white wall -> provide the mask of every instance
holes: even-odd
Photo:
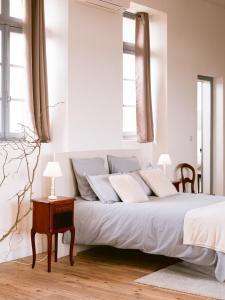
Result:
[[[7,146],[8,156],[8,160],[5,169],[6,179],[0,189],[0,240],[7,231],[8,231],[15,222],[18,209],[18,199],[16,195],[19,192],[23,191],[28,182],[27,166],[24,159],[21,165],[21,159],[15,159],[22,151],[18,152]],[[6,261],[30,255],[31,254],[30,233],[32,222],[31,213],[18,224],[17,228],[13,228],[12,234],[0,242],[0,263]],[[33,197],[36,198],[41,196],[41,181],[36,179],[40,178],[40,171],[42,164],[40,160],[40,168],[37,169],[35,184],[33,187]],[[27,193],[20,205],[21,208],[19,218],[21,218],[25,212],[27,212],[30,206],[29,193]],[[35,159],[37,152],[36,152],[28,157],[30,173],[32,173],[36,159]],[[37,236],[37,252],[42,251],[42,240]],[[2,168],[0,171],[0,182],[2,179]],[[2,166],[3,160],[1,155],[0,160],[1,167]]]
[[[45,3],[46,37],[47,41],[46,45],[47,51],[48,77],[49,93],[49,103],[50,107],[51,123],[51,136],[52,142],[50,146],[54,152],[66,151],[68,148],[68,79],[68,66],[69,62],[68,55],[68,13],[69,15],[68,6],[68,0],[46,0]]]
[[[225,194],[224,176],[224,172],[222,171],[222,167],[224,164],[224,150],[223,139],[224,131],[223,127],[224,123],[224,78],[216,78],[214,81],[214,85],[215,89],[214,89],[213,118],[213,143],[214,147],[213,152],[213,192],[220,195]]]
[[[147,160],[152,161],[155,152],[158,159],[158,146],[156,147],[157,151],[153,152],[153,148],[151,144],[141,145],[133,141],[124,141],[122,137],[122,49],[123,45],[122,40],[122,14],[116,13],[80,3],[74,0],[69,1],[69,37],[68,41],[69,51],[69,91],[68,114],[68,147],[69,151],[90,149],[123,148],[140,148],[147,157]],[[152,25],[151,29],[153,37],[161,34],[162,39],[152,39],[151,46],[155,54],[152,64],[152,72],[156,79],[152,84],[153,99],[157,113],[156,120],[156,141],[162,152],[165,148],[166,130],[164,122],[166,115],[166,110],[162,108],[165,101],[166,87],[166,14],[155,14],[151,18]]]
[[[68,4],[66,0],[45,0],[46,8],[46,27],[48,66],[49,88],[49,102],[52,107],[58,102],[64,102],[64,104],[57,105],[56,108],[50,108],[51,119],[51,123],[55,125],[51,129],[53,142],[48,145],[42,144],[42,153],[33,189],[33,198],[37,198],[46,193],[46,186],[42,184],[43,182],[42,172],[46,162],[53,151],[67,151],[67,127],[68,81],[68,54],[68,45],[67,41],[68,33]],[[9,200],[12,195],[22,189],[27,182],[25,168],[24,164],[19,173],[16,173],[17,165],[16,161],[7,168],[6,172],[10,174],[0,191],[0,237],[12,225],[15,218],[17,204],[16,199]],[[18,230],[13,235],[8,237],[7,239],[0,243],[0,262],[2,262],[26,256],[31,255],[30,231],[32,224],[32,213],[18,226]],[[36,244],[37,252],[43,252],[45,249],[45,238],[40,235],[36,235]],[[24,202],[23,209],[28,208],[30,204],[28,196]],[[16,156],[14,151],[10,156]],[[31,164],[35,161],[31,158]]]
[[[52,130],[53,143],[43,147],[43,156],[42,163],[35,187],[37,193],[46,193],[45,187],[40,186],[41,180],[41,172],[52,151],[56,152],[95,149],[100,148],[141,148],[148,159],[155,162],[159,153],[163,151],[169,151],[174,164],[169,170],[172,177],[174,165],[183,161],[195,164],[197,160],[196,145],[197,108],[196,101],[197,97],[196,80],[198,74],[211,76],[219,78],[222,85],[225,75],[225,36],[223,30],[225,26],[225,10],[202,0],[137,0],[138,5],[144,5],[146,10],[153,12],[152,21],[152,34],[158,35],[159,41],[151,46],[158,51],[159,59],[154,66],[158,65],[158,83],[153,81],[153,97],[158,104],[157,109],[158,113],[156,117],[157,127],[156,140],[154,144],[139,145],[134,142],[122,141],[122,16],[114,13],[85,5],[74,0],[46,0],[47,51],[48,55],[49,93],[51,105],[63,101],[64,103],[51,110]],[[224,175],[224,168],[219,162],[223,154],[224,138],[223,140],[224,124],[222,112],[218,109],[216,142],[218,155],[215,173],[220,179],[215,188],[220,194],[223,190]],[[13,250],[10,257],[23,256],[31,253],[29,235],[30,225],[30,218],[21,229],[26,235],[18,247]],[[7,207],[5,194],[1,191],[0,214],[1,225],[13,215],[13,205]],[[224,110],[224,91],[216,93],[217,101]],[[8,244],[1,245],[0,259],[4,261],[8,248]],[[16,188],[15,180],[11,180],[9,186],[13,182]],[[38,247],[43,249],[40,240]]]
[[[122,108],[122,75],[122,20],[121,15],[115,13],[79,3],[70,0],[69,5],[69,92],[68,115],[69,124],[68,137],[69,150],[99,149],[104,148],[120,147],[122,138]]]
[[[211,5],[208,1],[200,0],[170,0],[166,1],[162,0],[136,0],[140,4],[149,6],[155,9],[161,10],[167,14],[167,89],[168,133],[168,149],[173,161],[173,168],[177,163],[185,161],[195,165],[197,161],[196,142],[197,122],[197,94],[196,81],[197,75],[206,75],[218,78],[224,78],[225,74],[225,37],[224,33],[225,23],[225,9],[218,6]],[[224,165],[221,164],[217,174],[221,178],[220,185],[215,187],[215,192],[221,193],[222,187],[224,180]],[[216,150],[223,154],[223,147],[224,141],[223,137],[224,127],[224,121],[221,125],[221,115],[218,119],[220,130],[222,131],[218,134],[223,141],[217,146],[221,148]],[[220,153],[220,160],[222,158]]]
[[[140,147],[153,163],[156,163],[159,153],[169,151],[174,165],[170,167],[169,173],[172,178],[174,167],[180,162],[188,162],[196,166],[197,158],[196,142],[197,122],[197,92],[196,83],[198,74],[224,78],[225,71],[224,60],[225,40],[223,31],[218,29],[225,27],[225,10],[210,4],[203,0],[172,0],[168,1],[158,0],[138,0],[131,5],[133,9],[140,5],[140,9],[148,11],[151,15],[152,53],[156,50],[156,61],[152,57],[153,89],[153,102],[157,102],[155,120],[157,125],[155,142],[150,145],[139,145],[134,142],[126,142],[122,140],[122,24],[120,15],[79,3],[75,0],[69,0],[69,91],[68,114],[68,151],[88,149],[119,147]],[[223,169],[219,171],[223,178]],[[219,192],[218,185],[215,192]],[[153,38],[158,36],[158,40]]]

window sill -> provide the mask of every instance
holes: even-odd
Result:
[[[18,134],[14,135],[11,135],[7,136],[3,137],[5,136],[0,136],[0,143],[2,143],[7,142],[5,143],[12,142],[25,141],[25,138],[23,134]]]
[[[134,135],[123,135],[123,141],[126,141],[137,142],[137,137],[134,133]]]

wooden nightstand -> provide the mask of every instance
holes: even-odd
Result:
[[[49,201],[48,198],[44,198],[35,200],[32,200],[33,204],[33,225],[31,231],[31,239],[33,255],[33,259],[32,268],[34,268],[36,260],[35,235],[36,233],[47,234],[48,240],[48,272],[51,272],[51,264],[52,242],[52,235],[55,234],[55,262],[57,262],[58,240],[58,233],[63,233],[69,230],[71,232],[70,255],[70,261],[71,267],[74,263],[73,258],[73,249],[75,237],[74,216],[74,198],[58,197],[57,200],[53,200]]]

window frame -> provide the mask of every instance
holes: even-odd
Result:
[[[123,41],[123,54],[135,55],[135,44]],[[124,129],[123,132],[123,139],[126,140],[136,140],[137,138],[137,131],[131,132],[124,132]],[[127,18],[130,19],[135,20],[136,17],[135,14],[129,12],[125,12],[123,15],[123,18]],[[123,104],[123,109],[124,111],[124,107],[135,107],[136,109],[136,105],[124,105],[124,101]],[[130,81],[131,81],[130,79],[125,79],[123,76],[123,83],[125,80]]]
[[[25,99],[12,99],[10,95],[10,33],[12,32],[21,33],[22,35],[24,28],[24,20],[13,17],[10,17],[10,0],[1,1],[0,25],[0,29],[2,33],[2,60],[1,64],[2,68],[2,75],[1,79],[2,95],[1,99],[2,107],[1,115],[2,123],[2,130],[0,133],[0,140],[13,140],[23,138],[22,133],[16,133],[10,132],[10,102],[13,100],[18,101],[25,101]]]

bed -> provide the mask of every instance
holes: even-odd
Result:
[[[176,195],[162,198],[153,196],[149,197],[149,202],[128,204],[122,202],[118,202],[113,204],[104,204],[99,201],[85,201],[78,197],[75,206],[76,243],[82,245],[107,245],[124,249],[137,249],[147,253],[156,254],[179,258],[185,261],[204,266],[211,266],[215,268],[215,275],[217,279],[222,282],[225,280],[225,254],[201,247],[183,245],[183,223],[186,212],[192,209],[201,207],[220,202],[225,201],[225,197],[199,194],[180,193]],[[64,243],[69,243],[69,234],[64,237]]]

